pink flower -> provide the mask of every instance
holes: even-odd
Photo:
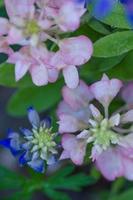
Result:
[[[62,70],[63,71],[63,75],[66,83],[69,88],[73,88],[72,89],[77,87],[79,83],[79,80],[78,71],[76,67],[77,66],[85,64],[90,58],[92,54],[93,50],[92,44],[90,40],[85,36],[78,36],[80,37],[75,37],[67,39],[62,40],[60,43],[60,49],[53,57],[51,61],[51,65],[55,66],[58,70]]]
[[[114,79],[110,80],[105,75],[102,80],[95,83],[89,87],[83,82],[81,80],[79,85],[76,89],[72,89],[65,87],[63,89],[63,100],[58,107],[57,114],[59,118],[59,132],[64,133],[62,136],[62,143],[63,151],[60,159],[65,159],[70,158],[74,163],[78,165],[82,164],[85,156],[92,158],[92,161],[95,161],[97,167],[105,177],[109,180],[114,180],[118,177],[123,176],[129,180],[133,180],[133,137],[132,128],[133,110],[118,110],[121,112],[116,112],[110,116],[109,115],[108,107],[110,103],[119,91],[122,85],[120,80]],[[107,114],[102,114],[98,107],[91,103],[89,106],[89,102],[93,100],[93,95],[101,104],[107,108]],[[89,143],[92,143],[91,155],[87,155],[86,149]],[[69,134],[65,133],[75,133],[75,135]],[[128,127],[124,126],[127,122]]]
[[[109,78],[105,75],[104,74],[101,80],[102,81],[99,81],[95,83],[91,86],[92,92],[93,93],[95,98],[106,108],[107,108],[113,99],[118,93],[122,86],[122,82],[121,81],[117,79],[113,79],[109,80]]]
[[[69,158],[77,165],[82,165],[83,163],[86,150],[86,144],[84,140],[76,138],[77,137],[71,134],[64,134],[62,138],[62,145],[64,149],[60,157],[60,161],[61,160]]]
[[[31,48],[27,46],[28,47],[22,47],[20,51],[13,54],[9,57],[8,62],[15,64],[15,73],[16,81],[20,80],[29,70],[30,73],[34,84],[38,86],[45,85],[49,82],[54,82],[57,80],[58,76],[58,71],[53,67],[49,64],[52,54],[44,47],[41,46],[37,48],[33,47]]]
[[[20,44],[24,45],[25,44],[30,44],[35,45],[37,44],[40,37],[40,34],[41,28],[39,24],[39,18],[36,14],[36,11],[34,6],[35,0],[24,0],[18,3],[18,1],[16,0],[12,0],[12,2],[9,0],[5,0],[5,4],[6,8],[9,18],[9,22],[6,22],[6,26],[5,30],[6,30],[5,34],[7,35],[7,39],[8,43],[13,44],[17,43]],[[4,22],[1,22],[0,25]]]
[[[8,45],[14,44],[18,44],[24,46],[19,52],[15,53],[9,58],[8,62],[15,64],[15,72],[16,82],[20,79],[29,71],[32,77],[33,82],[38,86],[45,85],[49,82],[54,82],[57,80],[59,72],[62,70],[63,75],[66,83],[68,87],[72,88],[76,88],[79,83],[79,76],[78,72],[77,67],[84,64],[91,58],[93,50],[92,43],[86,36],[82,36],[65,39],[60,38],[60,34],[65,31],[74,31],[79,27],[80,23],[80,19],[86,10],[83,2],[77,2],[74,0],[67,0],[69,1],[61,0],[57,1],[53,0],[24,0],[18,3],[18,0],[5,0],[5,4],[9,20],[4,18],[0,18],[0,23],[1,27],[0,34],[1,37],[5,38],[4,47],[2,42],[1,51],[8,53],[9,50]],[[46,49],[48,45],[44,43],[49,39],[55,46],[55,44],[60,48],[55,54],[51,49],[51,53],[41,46],[45,45]],[[35,53],[37,54],[37,59],[33,54]],[[37,47],[39,49],[37,53]],[[46,55],[41,55],[44,53]]]

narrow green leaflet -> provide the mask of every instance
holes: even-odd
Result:
[[[48,84],[47,86],[41,87],[34,87],[24,88],[17,90],[17,92],[13,95],[9,101],[7,108],[9,114],[16,116],[20,116],[25,115],[28,107],[30,106],[34,106],[39,112],[44,110],[46,111],[56,104],[60,99],[61,97],[61,89],[63,86],[63,82],[62,80],[52,84]]]
[[[17,189],[23,185],[24,181],[25,180],[23,176],[19,175],[12,171],[5,168],[6,167],[0,166],[0,190],[5,189]]]
[[[48,178],[46,184],[44,181],[44,192],[50,197],[55,200],[67,200],[68,198],[68,196],[64,195],[63,197],[64,193],[57,192],[57,190],[64,189],[72,190],[75,191],[79,191],[85,186],[94,184],[96,181],[93,177],[89,176],[86,175],[82,173],[74,174],[72,176],[72,174],[74,171],[74,167],[71,165],[61,169],[52,176]],[[59,194],[63,196],[61,197],[59,197]]]
[[[58,191],[54,190],[51,188],[46,188],[48,189],[44,189],[44,192],[50,199],[55,200],[71,200],[71,199],[68,195],[63,192]]]
[[[117,32],[104,37],[98,40],[94,43],[94,52],[93,56],[98,57],[105,57],[103,58],[109,57],[118,56],[130,51],[131,50],[133,49],[133,31],[125,31],[121,32]]]
[[[62,191],[59,190],[64,189],[62,190],[66,189],[78,191],[82,189],[82,187],[93,184],[95,183],[95,179],[82,173],[73,174],[71,173],[74,173],[74,167],[68,165],[68,166],[61,169],[54,174],[49,177],[44,177],[44,175],[40,175],[35,178],[34,177],[28,178],[22,176],[5,168],[1,166],[0,167],[0,191],[6,190],[9,189],[13,189],[15,193],[7,193],[7,197],[3,198],[3,200],[6,200],[10,198],[12,200],[19,200],[17,199],[24,200],[30,200],[34,194],[35,191],[43,191],[45,195],[47,195],[50,199],[57,200],[70,200],[70,197]]]

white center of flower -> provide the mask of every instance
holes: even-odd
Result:
[[[107,119],[103,119],[100,123],[99,125],[98,123],[94,121],[93,124],[91,121],[92,128],[90,130],[92,137],[93,137],[94,145],[99,145],[104,150],[105,150],[112,144],[117,144],[118,142],[118,136],[114,131],[113,132],[109,126],[109,123]]]
[[[29,20],[26,24],[26,28],[25,32],[27,35],[38,34],[40,32],[40,28],[35,20],[31,20],[30,22]]]

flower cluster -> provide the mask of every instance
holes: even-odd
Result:
[[[61,70],[65,79],[66,84],[71,88],[77,87],[79,80],[78,72],[77,67],[87,62],[90,58],[92,54],[93,49],[91,41],[85,36],[81,36],[62,39],[62,33],[75,31],[79,27],[80,23],[80,18],[85,12],[84,3],[73,0],[63,1],[65,0],[25,0],[21,1],[13,0],[5,0],[6,11],[8,12],[9,20],[5,18],[0,17],[0,24],[1,28],[0,33],[0,52],[8,53],[9,57],[7,62],[15,64],[15,73],[16,81],[20,80],[27,72],[29,72],[35,85],[40,86],[48,84],[48,82],[55,82],[59,75]],[[56,52],[53,51],[48,48],[47,41],[51,41],[54,46],[58,49]],[[19,51],[15,52],[11,49],[10,45],[15,45],[13,44],[17,44],[21,46]]]
[[[115,98],[122,87],[122,82],[117,79],[110,79],[104,74],[101,80],[91,85],[92,86],[88,86],[82,81],[80,81],[80,85],[75,89],[71,89],[65,86],[63,89],[63,96],[64,100],[60,104],[57,111],[57,114],[59,118],[59,131],[62,135],[62,145],[64,149],[61,155],[60,160],[69,158],[77,165],[83,164],[85,156],[92,158],[92,161],[95,161],[97,167],[106,178],[113,181],[116,177],[123,176],[130,180],[133,180],[132,172],[133,172],[133,132],[132,124],[133,120],[133,109],[128,110],[124,108],[117,111],[109,116],[109,106],[113,99]],[[87,148],[90,143],[92,144],[91,155],[86,155]],[[103,109],[103,114],[102,112],[100,104],[102,105]],[[91,100],[95,103],[90,103]]]
[[[26,164],[38,172],[44,172],[47,165],[53,165],[56,161],[56,156],[58,152],[57,149],[57,145],[55,141],[57,134],[52,132],[51,121],[49,118],[46,118],[42,121],[41,122],[38,114],[33,108],[29,108],[28,112],[28,116],[29,120],[32,125],[32,130],[30,130],[25,128],[21,128],[21,130],[22,134],[9,130],[8,138],[5,139],[0,141],[0,145],[2,145],[10,150],[14,156],[18,156],[20,165],[26,165]]]

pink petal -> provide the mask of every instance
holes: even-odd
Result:
[[[133,150],[133,133],[132,133],[128,134],[129,135],[119,137],[119,145],[128,149],[128,148],[132,148]]]
[[[59,132],[62,133],[71,133],[75,132],[79,130],[79,124],[78,120],[74,117],[70,115],[66,114],[62,114],[59,116],[60,120],[58,123],[59,123]]]
[[[129,180],[133,180],[133,159],[130,159],[126,157],[123,157],[122,159],[124,167],[124,174],[125,178],[127,178]]]
[[[126,84],[122,90],[121,95],[124,101],[129,104],[133,104],[133,82],[129,82],[131,83]]]
[[[58,115],[59,119],[61,119],[60,117],[63,115],[71,116],[76,123],[77,124],[78,124],[78,130],[83,130],[87,128],[88,127],[88,123],[90,115],[90,111],[88,107],[83,108],[75,110],[74,110],[67,104],[63,101],[59,104],[57,111],[57,117]],[[63,121],[61,122],[66,124],[66,121],[63,120],[63,118],[62,119]],[[77,125],[75,126],[77,127]]]
[[[61,155],[59,159],[61,160],[65,159],[70,158],[70,155],[68,151],[64,150]]]
[[[107,76],[105,74],[102,79],[99,81],[93,84],[91,87],[92,92],[97,100],[105,107],[108,107],[110,103],[113,99],[118,93],[121,87],[122,87],[122,83],[121,81],[117,79],[113,79],[109,80]]]
[[[76,4],[75,4],[72,2],[69,1],[67,2],[63,5],[61,7],[59,11],[59,14],[57,19],[58,23],[59,26],[62,31],[73,31],[77,29],[79,27],[80,23],[80,18],[83,13],[84,15],[85,9],[83,9],[85,8],[77,9]]]
[[[0,36],[3,35],[7,34],[9,29],[9,23],[7,19],[5,18],[0,17]]]
[[[124,123],[133,122],[133,109],[131,110],[130,110],[121,116],[121,122]]]
[[[113,116],[109,119],[109,123],[110,127],[118,126],[120,123],[120,114],[117,114]]]
[[[71,160],[77,165],[82,165],[84,160],[84,158],[86,151],[86,144],[84,140],[79,140],[76,138],[77,137],[71,134],[65,134],[64,136],[63,134],[62,141],[62,145],[65,151],[66,150],[68,152],[69,152]]]
[[[67,102],[72,108],[76,109],[86,106],[88,106],[89,100],[90,102],[93,98],[93,96],[91,92],[89,87],[84,83],[86,82],[80,81],[78,87],[74,89],[71,89],[66,86],[63,89],[62,94],[63,92],[63,97],[66,103]]]
[[[60,49],[64,58],[65,63],[67,64],[76,65],[78,66],[84,64],[91,58],[93,51],[93,47],[92,43],[88,37],[81,35],[83,36],[74,37],[67,39],[62,40],[60,45]]]
[[[58,79],[59,73],[60,72],[56,69],[49,68],[48,71],[48,78],[49,82],[53,83],[54,82]]]
[[[118,176],[119,177],[123,175],[123,164],[121,160],[121,157],[117,150],[118,149],[113,148],[109,148],[109,149],[105,151],[102,153],[101,154],[96,161],[96,164],[98,168],[101,172],[105,178],[111,181],[115,180]]]
[[[31,64],[30,63],[26,63],[19,61],[17,61],[15,67],[15,73],[16,81],[20,80],[27,72],[28,71]]]
[[[12,55],[13,53],[13,51],[9,46],[6,40],[6,38],[1,36],[0,39],[0,53],[4,53],[9,55],[8,56]]]
[[[32,8],[33,4],[35,1],[36,0],[24,0],[20,2],[20,0],[18,3],[18,0],[12,0],[12,2],[9,0],[4,0],[6,8],[6,10],[8,14],[9,17],[20,16],[25,17],[25,13],[26,15],[30,10]]]
[[[12,26],[9,31],[8,33],[7,40],[9,44],[12,44],[21,43],[24,38],[21,30],[16,28]]]
[[[67,66],[67,67],[63,69],[63,73],[66,85],[70,88],[73,89],[77,87],[79,83],[79,77],[77,68],[75,66],[69,65],[71,66]]]
[[[54,54],[53,55],[50,60],[50,65],[58,69],[59,70],[60,70],[66,67],[67,66],[64,62],[62,55],[60,51],[59,51]]]
[[[48,84],[48,74],[47,69],[45,65],[33,65],[30,69],[30,73],[32,77],[33,83],[38,86],[42,86]]]
[[[95,119],[99,121],[101,121],[103,117],[102,116],[99,110],[92,104],[91,103],[89,107],[91,111],[91,113],[94,118]]]

